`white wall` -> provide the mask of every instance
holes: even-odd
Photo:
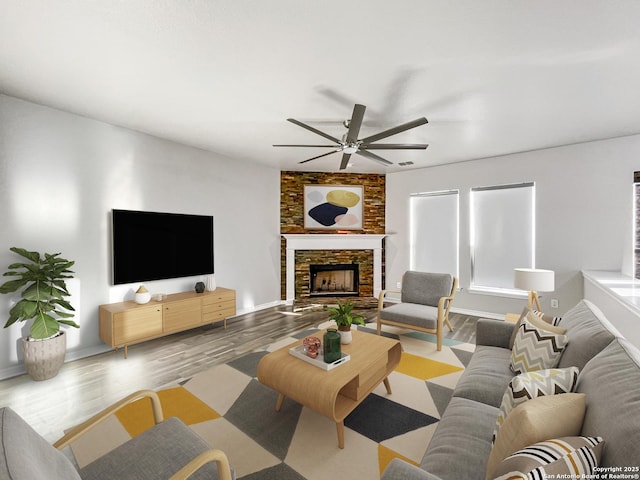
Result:
[[[69,284],[73,294],[71,301],[77,311],[76,320],[82,328],[69,330],[69,360],[105,348],[98,336],[98,305],[132,298],[136,285],[112,287],[110,268],[110,210],[115,208],[213,215],[215,226],[215,266],[217,285],[237,289],[237,308],[241,312],[278,301],[280,297],[279,170],[236,161],[208,152],[9,97],[0,94],[0,272],[19,258],[8,250],[12,245],[39,251],[62,252],[64,257],[75,261],[76,279]],[[21,330],[15,327],[0,330],[0,378],[23,371],[17,352]],[[191,290],[199,277],[145,283],[151,292],[169,293]],[[0,299],[0,322],[4,325],[13,297],[5,294]]]
[[[542,296],[542,309],[552,314],[560,314],[569,309],[583,297],[582,270],[624,270],[631,266],[632,205],[633,172],[640,169],[640,135],[574,145],[391,174],[387,175],[386,223],[388,231],[394,233],[387,238],[386,263],[386,286],[393,289],[409,265],[409,197],[410,193],[452,189],[460,189],[460,290],[454,303],[456,309],[495,313],[520,312],[527,300],[470,293],[469,197],[469,189],[473,187],[536,181],[537,245],[536,249],[537,267],[556,271],[556,291]],[[559,298],[560,308],[556,310],[549,307],[549,298]],[[433,234],[438,235],[435,224]]]

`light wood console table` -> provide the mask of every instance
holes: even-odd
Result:
[[[206,291],[202,293],[188,292],[167,295],[163,301],[156,301],[152,300],[148,303],[140,305],[132,301],[101,305],[99,309],[99,326],[100,338],[108,345],[114,348],[124,347],[124,357],[127,358],[127,347],[132,344],[142,342],[174,333],[223,320],[225,329],[227,318],[236,315],[236,291],[218,286],[214,291]]]
[[[353,330],[353,343],[342,346],[342,350],[352,358],[347,362],[329,371],[323,370],[291,355],[289,348],[302,344],[301,340],[266,355],[260,360],[257,371],[258,381],[280,393],[276,405],[276,411],[280,411],[284,398],[288,397],[336,422],[339,448],[344,448],[344,419],[383,381],[388,394],[392,394],[387,376],[397,367],[401,357],[401,345],[399,341],[377,335]],[[317,332],[321,338],[324,332]]]

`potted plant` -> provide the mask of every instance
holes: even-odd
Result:
[[[343,303],[338,300],[338,307],[327,307],[327,309],[330,313],[330,319],[335,321],[341,336],[341,344],[349,344],[352,340],[351,325],[354,324],[365,325],[363,317],[352,313],[354,306],[350,299]]]
[[[79,328],[79,325],[72,320],[74,307],[64,298],[70,296],[65,280],[73,277],[70,268],[75,262],[60,258],[60,253],[51,254],[35,252],[12,246],[11,251],[28,260],[28,262],[10,264],[3,276],[16,277],[0,286],[0,293],[7,294],[21,291],[21,299],[11,308],[9,318],[4,326],[6,328],[19,321],[33,320],[30,329],[30,335],[22,340],[24,351],[25,368],[34,380],[45,380],[55,376],[64,362],[66,347],[66,336],[60,328],[61,324]]]

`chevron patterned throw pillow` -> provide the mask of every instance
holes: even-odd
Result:
[[[563,393],[570,393],[574,391],[577,381],[579,370],[576,366],[562,369],[549,369],[532,372],[523,373],[514,377],[509,384],[504,394],[494,430],[493,442],[500,427],[510,412],[518,405],[530,399],[540,396],[545,396]]]
[[[552,326],[536,317],[533,313],[529,313],[518,328],[512,351],[511,366],[512,371],[517,374],[556,367],[569,338],[563,334],[567,331],[562,328]]]

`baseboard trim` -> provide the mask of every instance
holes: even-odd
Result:
[[[506,315],[502,314],[496,314],[496,313],[480,311],[468,309],[462,309],[452,307],[451,312],[460,314],[473,316],[477,317],[494,319],[499,320],[504,320]]]

